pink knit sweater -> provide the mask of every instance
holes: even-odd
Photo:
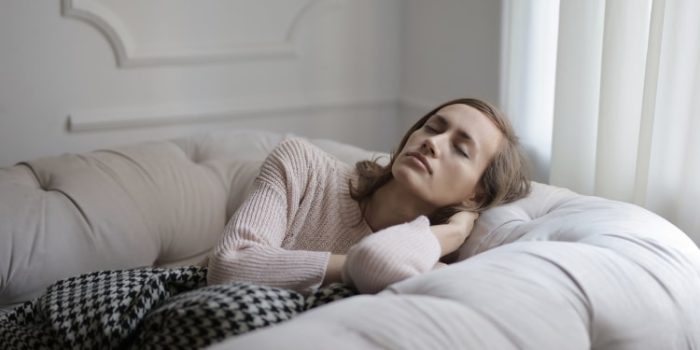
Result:
[[[222,238],[209,259],[208,284],[215,284],[240,281],[292,289],[306,293],[320,286],[331,254],[348,254],[342,275],[344,282],[355,286],[360,292],[375,293],[395,282],[429,271],[439,259],[440,245],[430,228],[428,219],[423,215],[408,223],[390,227],[373,233],[363,217],[358,203],[349,196],[348,180],[358,179],[354,168],[342,162],[302,139],[295,138],[281,142],[266,159],[255,182],[254,190],[232,217],[226,226]]]

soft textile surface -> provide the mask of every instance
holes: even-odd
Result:
[[[357,296],[310,311],[282,324],[223,341],[217,348],[264,348],[345,349],[397,348],[406,349],[700,349],[700,251],[687,236],[665,220],[637,206],[581,195],[555,187],[535,183],[532,195],[520,201],[483,212],[471,237],[460,251],[461,262],[394,285],[375,296]],[[243,200],[263,158],[283,138],[279,134],[235,131],[194,137],[170,142],[156,142],[83,154],[40,159],[0,170],[0,244],[0,305],[32,299],[57,280],[90,271],[156,264],[186,264],[200,260],[218,239],[227,218]],[[372,157],[370,152],[328,141],[313,141],[348,163]]]
[[[665,220],[637,206],[593,197],[582,196],[556,187],[534,184],[533,193],[526,199],[487,211],[481,215],[474,232],[460,252],[462,261],[444,268],[394,285],[376,296],[354,297],[313,311],[287,323],[232,339],[216,345],[215,349],[254,348],[357,349],[385,348],[400,349],[690,349],[700,347],[700,252],[687,236]],[[309,331],[314,333],[314,342],[310,344],[305,340]]]
[[[28,350],[32,349],[197,349],[230,337],[291,319],[302,312],[357,293],[341,284],[334,284],[317,290],[307,297],[291,290],[243,283],[235,283],[205,286],[207,268],[199,267],[149,268],[96,272],[62,280],[48,288],[47,292],[35,301],[29,302],[10,313],[0,317],[0,342],[4,349]]]
[[[0,308],[29,300],[41,294],[46,287],[60,279],[99,270],[131,268],[142,266],[182,266],[201,262],[220,238],[225,224],[250,190],[264,158],[282,139],[293,136],[253,130],[233,130],[198,135],[170,141],[148,142],[81,154],[69,154],[32,160],[13,167],[0,168],[0,284]],[[371,157],[373,153],[351,146],[328,140],[310,140],[316,145],[349,163]]]

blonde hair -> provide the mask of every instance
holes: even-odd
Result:
[[[393,178],[391,170],[396,157],[402,150],[411,134],[415,131],[423,127],[427,120],[443,107],[455,104],[462,104],[470,106],[478,110],[490,119],[503,134],[504,140],[482,175],[477,186],[477,192],[474,197],[475,207],[468,207],[463,205],[440,208],[429,216],[432,225],[444,223],[456,212],[467,210],[480,212],[497,205],[514,201],[528,195],[530,191],[529,168],[527,161],[520,147],[519,141],[508,119],[495,107],[487,102],[478,99],[468,98],[461,98],[443,103],[419,119],[404,135],[398,147],[391,155],[390,162],[385,166],[380,165],[376,159],[357,162],[356,169],[359,175],[359,180],[357,186],[350,182],[350,194],[353,199],[361,203],[369,198],[375,191]]]

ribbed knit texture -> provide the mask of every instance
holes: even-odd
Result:
[[[439,243],[429,228],[429,220],[424,216],[420,216],[411,222],[387,228],[367,237],[349,249],[347,260],[342,272],[343,281],[354,286],[359,290],[365,293],[375,293],[380,291],[390,284],[415,276],[432,269],[440,257],[441,250]]]
[[[208,283],[213,284],[241,281],[291,289],[306,293],[320,286],[331,254],[349,254],[342,274],[344,282],[357,286],[359,291],[367,293],[377,292],[390,284],[430,270],[439,259],[440,249],[439,243],[431,231],[427,218],[422,216],[409,223],[390,227],[373,234],[363,217],[357,202],[350,197],[348,181],[358,179],[353,167],[342,162],[302,139],[294,138],[280,143],[266,159],[255,182],[254,190],[232,217],[225,228],[223,236],[209,260]]]

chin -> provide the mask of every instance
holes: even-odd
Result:
[[[432,204],[429,195],[428,185],[425,177],[420,176],[415,170],[409,168],[395,167],[392,171],[393,178],[404,190],[409,192],[423,201]]]

